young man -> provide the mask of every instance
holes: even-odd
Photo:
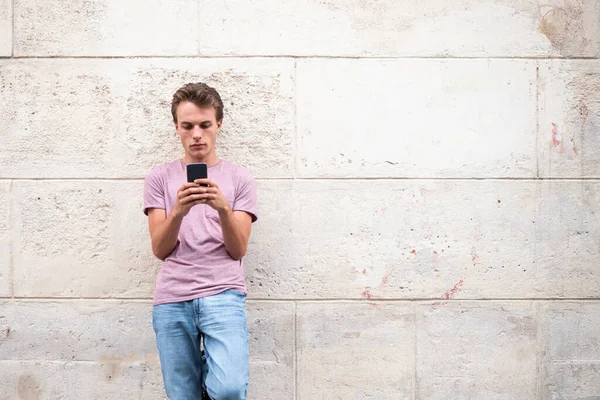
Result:
[[[144,211],[148,218],[153,254],[164,261],[157,278],[153,302],[153,323],[166,393],[171,400],[199,400],[204,388],[212,400],[246,399],[248,378],[248,334],[245,303],[246,291],[242,259],[246,252],[252,222],[256,221],[256,183],[249,171],[218,158],[216,151],[216,140],[223,121],[223,103],[217,91],[203,83],[189,83],[177,90],[173,96],[171,110],[175,126],[184,149],[184,158],[152,168],[145,181]],[[208,167],[208,178],[187,183],[186,164],[204,162]],[[201,352],[201,340],[204,347],[204,358]]]

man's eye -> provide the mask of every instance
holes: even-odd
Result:
[[[206,125],[202,125],[202,129],[207,129],[212,125],[208,124]]]
[[[183,129],[187,130],[191,129],[191,126],[189,125],[183,125],[183,127],[182,125]]]

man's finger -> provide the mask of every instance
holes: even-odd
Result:
[[[192,183],[187,183],[182,186],[181,186],[177,192],[178,194],[184,192],[189,189],[198,187],[196,184]]]
[[[185,205],[186,205],[195,201],[196,199],[193,198],[193,196],[187,196],[181,199],[180,200],[180,204]]]
[[[190,183],[185,183],[185,184],[181,186],[180,190],[182,191],[187,189],[197,187],[197,186],[198,185],[193,182],[188,182]]]
[[[202,188],[195,186],[196,187],[189,188],[182,192],[183,196],[188,196],[196,194],[202,194],[206,193],[207,189],[208,188]]]
[[[202,178],[204,179],[196,179],[194,182],[194,183],[202,185],[207,185],[210,187],[216,187],[218,188],[217,184],[213,181],[207,178]]]
[[[198,200],[202,200],[206,199],[207,194],[203,193],[201,194],[190,194],[181,198],[180,199],[180,203],[183,204],[187,204]]]

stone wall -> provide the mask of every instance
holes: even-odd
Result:
[[[0,399],[164,399],[162,380],[151,324],[151,298],[159,263],[152,255],[142,204],[142,180],[151,167],[182,155],[170,118],[169,102],[173,91],[187,81],[204,81],[219,88],[226,105],[224,127],[218,143],[222,157],[251,169],[259,183],[259,221],[254,225],[246,265],[251,353],[250,399],[582,399],[600,395],[600,19],[600,0],[482,0],[427,1],[153,0],[0,0]]]

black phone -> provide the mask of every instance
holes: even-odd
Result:
[[[187,182],[193,182],[197,179],[204,179],[208,178],[208,172],[206,163],[191,163],[187,165]],[[209,185],[203,184],[199,186],[207,186]]]

